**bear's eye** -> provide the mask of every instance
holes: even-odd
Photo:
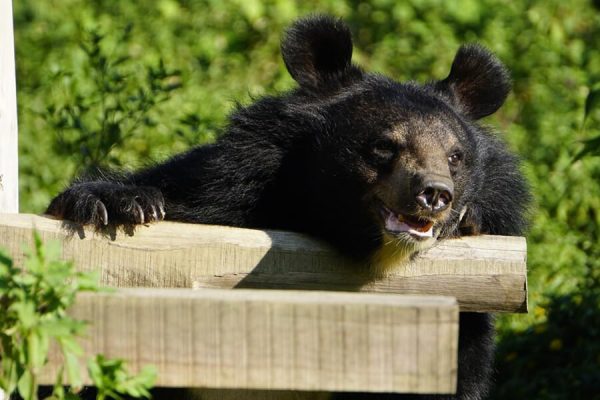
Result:
[[[451,166],[455,167],[459,165],[463,158],[463,157],[462,153],[458,152],[459,151],[452,153],[448,158],[448,162]]]
[[[397,154],[399,149],[399,145],[391,139],[380,139],[374,143],[372,149],[372,153],[376,158],[378,162],[385,163],[391,162],[395,158]]]

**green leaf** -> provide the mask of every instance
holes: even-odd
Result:
[[[584,124],[588,117],[594,109],[598,108],[600,105],[600,88],[592,90],[591,90],[586,98],[585,104],[584,119]]]
[[[63,348],[63,353],[67,375],[69,382],[73,387],[78,388],[82,386],[83,382],[81,376],[79,361],[76,354],[70,351],[65,351]]]
[[[81,400],[81,398],[74,393],[73,393],[69,391],[65,393],[64,400]]]
[[[65,352],[80,356],[84,353],[81,347],[76,341],[74,337],[70,336],[64,336],[66,337],[62,337],[58,338],[60,344],[63,352]]]
[[[86,272],[81,272],[77,274],[77,283],[79,291],[92,291],[94,292],[102,290],[103,291],[110,291],[110,288],[101,288],[98,283],[100,280],[100,275],[99,271],[90,271]]]
[[[26,330],[30,329],[34,326],[38,319],[38,315],[36,313],[35,304],[30,301],[24,301],[26,302],[15,303],[10,306],[8,310],[16,312],[18,318],[22,329]]]
[[[32,332],[28,337],[27,344],[28,342],[28,360],[29,358],[31,367],[35,370],[39,369],[41,367],[45,364],[47,358],[49,343],[49,339],[47,335],[44,335],[37,332]]]
[[[37,397],[33,385],[33,377],[30,371],[26,370],[19,379],[17,386],[19,393],[23,398],[25,400],[31,400]]]
[[[90,359],[87,364],[88,368],[88,374],[94,386],[100,389],[104,388],[104,384],[103,379],[102,370],[98,362],[98,356],[94,359]]]
[[[107,359],[101,355],[97,355],[95,359],[89,360],[88,365],[88,369],[89,375],[102,397],[122,398],[124,394],[137,398],[150,396],[149,390],[154,383],[156,372],[155,368],[151,366],[144,367],[140,373],[136,375],[130,375],[127,370],[125,362],[120,359]]]
[[[40,234],[36,231],[33,232],[34,246],[34,254],[38,256],[39,259],[43,261],[45,258],[44,256],[45,252],[42,240]]]
[[[78,335],[84,332],[86,327],[86,323],[67,317],[65,317],[59,321],[55,320],[45,321],[41,324],[38,330],[43,335],[54,338],[60,338],[65,339],[72,336],[73,334]]]
[[[12,268],[13,264],[13,263],[12,259],[7,256],[4,252],[5,251],[0,250],[0,264],[9,268]]]
[[[583,141],[584,146],[582,150],[577,153],[573,161],[581,160],[580,159],[589,154],[596,156],[600,155],[600,135],[593,138]]]
[[[7,393],[11,393],[17,388],[17,384],[19,377],[18,368],[16,357],[9,358],[11,355],[4,354],[2,360],[2,377],[0,380],[0,385]]]
[[[64,398],[65,394],[64,385],[63,387],[64,370],[63,366],[60,366],[58,371],[56,375],[55,384],[54,382],[52,397],[55,398],[60,399]]]

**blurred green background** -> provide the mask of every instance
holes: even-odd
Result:
[[[510,68],[515,87],[504,108],[484,122],[497,128],[524,161],[523,169],[531,183],[536,200],[529,239],[530,314],[498,317],[497,385],[493,399],[600,399],[600,244],[600,158],[593,153],[577,159],[584,142],[600,135],[600,95],[593,95],[600,86],[600,2],[585,0],[558,1],[465,0],[357,1],[273,1],[159,0],[149,2],[61,0],[14,0],[20,137],[21,212],[42,212],[52,196],[84,169],[97,166],[134,168],[163,159],[194,144],[215,140],[236,100],[245,105],[263,94],[281,92],[294,86],[280,59],[279,42],[283,29],[299,16],[320,11],[343,17],[351,26],[355,39],[354,61],[368,70],[387,74],[397,79],[422,81],[444,78],[460,43],[481,42],[495,52]]]

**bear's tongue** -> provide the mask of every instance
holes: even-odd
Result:
[[[428,237],[433,237],[433,222],[431,221],[421,220],[417,218],[403,215],[397,215],[392,212],[388,212],[385,221],[385,228],[392,232],[407,232],[413,235],[425,238]]]

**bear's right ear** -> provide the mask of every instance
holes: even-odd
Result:
[[[350,31],[347,25],[339,19],[323,15],[318,15],[298,20],[287,30],[281,45],[284,62],[290,74],[301,86],[313,89],[338,87],[348,84],[351,80],[362,76],[361,70],[351,64],[353,45]]]

